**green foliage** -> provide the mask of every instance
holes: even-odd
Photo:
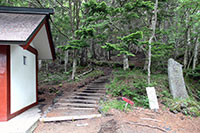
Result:
[[[94,35],[95,30],[92,28],[84,28],[86,27],[79,29],[81,30],[76,30],[75,33],[76,36],[79,37],[83,38],[84,39],[90,36],[93,37]]]
[[[132,54],[129,50],[129,45],[132,44],[137,44],[139,43],[139,39],[142,39],[143,35],[144,34],[140,31],[137,31],[137,32],[129,34],[129,35],[122,37],[123,38],[118,37],[119,40],[121,40],[121,43],[115,44],[107,43],[103,46],[100,46],[103,48],[107,50],[108,51],[112,50],[119,51],[119,52],[118,56],[123,55],[123,54],[129,56],[134,56],[134,54]]]
[[[112,101],[101,102],[103,101],[100,102],[102,107],[102,111],[106,113],[107,112],[111,109],[113,108],[118,110],[122,111],[130,109],[131,106],[129,104],[125,110],[125,108],[126,102],[121,100],[110,100]]]
[[[186,75],[190,77],[188,78],[191,78],[195,80],[196,80],[200,79],[200,65],[196,66],[196,69],[194,70],[190,69],[186,71]],[[199,83],[200,85],[200,80]]]
[[[143,32],[141,31],[137,31],[137,32],[129,34],[130,35],[125,36],[122,38],[120,39],[126,43],[129,43],[138,44],[138,39],[142,39],[143,37]]]
[[[151,44],[152,46],[152,51],[151,49],[152,55],[152,67],[153,67],[152,71],[155,71],[160,70],[162,72],[166,72],[167,64],[168,59],[172,56],[173,52],[172,52],[174,49],[174,45],[172,44],[164,44],[159,42],[155,42]],[[148,47],[146,47],[146,52],[148,49]]]
[[[148,99],[146,94],[145,87],[147,86],[147,82],[145,80],[137,79],[135,76],[135,72],[130,71],[126,71],[118,70],[119,71],[115,71],[114,75],[114,79],[110,82],[111,83],[105,86],[110,90],[108,90],[108,94],[110,94],[115,97],[122,96],[129,98],[134,101],[136,107],[137,106],[141,106],[147,108],[149,104],[148,103]]]
[[[104,75],[104,72],[100,70],[95,70],[90,73],[84,76],[86,77],[83,78],[90,78],[88,77],[92,78],[96,78]]]
[[[195,70],[190,69],[185,72],[186,73],[185,80],[187,87],[188,93],[189,95],[194,97],[196,100],[200,102],[200,86],[199,88],[200,84],[200,79],[199,81],[200,77],[200,65],[198,65]]]
[[[108,50],[106,51],[115,50],[119,50],[119,46],[117,46],[118,44],[105,43],[105,45],[100,47],[103,47],[101,48]]]
[[[69,74],[71,71],[69,71],[69,73],[58,73],[60,72],[53,73],[51,73],[47,72],[49,73],[39,72],[39,77],[38,75],[39,79],[39,83],[47,84],[56,85],[60,84],[63,80],[67,80]]]
[[[170,111],[174,113],[176,113],[180,112],[186,115],[196,116],[200,116],[200,111],[199,113],[200,107],[200,102],[198,102],[194,99],[190,97],[191,98],[183,99],[173,99],[171,95],[168,90],[165,90],[160,93],[161,101],[161,103],[168,107],[169,107]]]
[[[101,14],[101,15],[109,13],[108,12],[108,10],[106,2],[102,1],[104,2],[96,2],[96,0],[90,0],[86,3],[83,3],[85,8],[88,10],[88,13],[91,17],[91,15],[95,15],[95,13],[97,13]]]
[[[174,47],[173,45],[169,44],[165,44],[157,42],[151,44],[152,46],[152,60],[153,58],[156,62],[156,59],[158,61],[159,60],[163,60],[164,57],[166,59],[170,57],[172,53],[169,52],[172,51]]]
[[[69,41],[68,44],[69,45],[63,45],[65,46],[61,45],[57,47],[60,48],[64,51],[68,50],[72,50],[76,49],[80,50],[82,48],[90,46],[87,44],[89,43],[84,42],[86,41],[80,40],[71,40],[73,41]]]
[[[154,7],[154,3],[150,2],[152,1],[146,1],[136,0],[133,2],[129,2],[124,5],[124,7],[126,11],[130,11],[134,10],[135,11],[139,8],[153,9]]]

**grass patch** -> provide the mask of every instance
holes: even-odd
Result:
[[[130,109],[131,107],[129,104],[125,110],[125,106],[126,102],[121,100],[109,100],[111,101],[101,102],[103,101],[100,102],[102,107],[103,107],[102,110],[104,113],[108,112],[109,110],[113,108],[121,111],[127,110],[126,111]]]
[[[100,70],[95,70],[90,73],[84,76],[86,77],[83,78],[89,78],[87,77],[94,78],[104,75],[104,72]]]
[[[63,80],[64,81],[73,82],[78,82],[84,79],[89,78],[96,78],[100,76],[104,75],[104,72],[100,70],[94,70],[91,72],[87,74],[80,77],[75,77],[75,80],[71,80],[71,77],[72,69],[68,70],[70,71],[64,72],[58,72],[52,73],[44,71],[40,71],[39,74],[39,83],[45,84],[56,85],[61,84]],[[88,68],[81,67],[77,67],[77,71],[76,76],[79,74],[80,74],[88,70]]]
[[[62,84],[60,83],[64,80],[67,80],[69,78],[69,74],[57,72],[55,73],[44,72],[40,71],[39,74],[38,78],[39,76],[39,83],[45,84],[49,84],[53,85]]]

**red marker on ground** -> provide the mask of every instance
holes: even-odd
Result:
[[[124,97],[122,97],[123,100],[129,104],[132,105],[134,104],[134,102]]]
[[[122,101],[123,99],[126,103],[125,108],[126,109],[128,104],[133,105],[134,103],[134,102],[124,97],[122,97]]]

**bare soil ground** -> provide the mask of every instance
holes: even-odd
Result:
[[[113,109],[108,112],[108,114],[110,115],[99,118],[85,120],[71,121],[60,122],[46,123],[39,123],[39,125],[35,131],[34,133],[159,133],[163,132],[176,133],[199,133],[200,131],[200,118],[197,118],[186,116],[180,113],[181,114],[174,114],[168,111],[169,110],[160,109],[157,113],[152,111],[148,109],[138,108],[134,108],[132,111],[127,113],[118,111],[118,110]]]
[[[70,121],[56,122],[46,123],[40,122],[34,133],[159,133],[163,132],[174,133],[200,133],[200,117],[196,118],[194,117],[186,116],[180,113],[178,114],[173,114],[160,103],[160,110],[157,112],[148,109],[138,108],[134,108],[128,112],[124,112],[113,109],[109,111],[107,116],[102,116],[101,118],[97,118],[85,120]],[[87,78],[89,79],[85,79],[78,83],[70,83],[64,82],[61,87],[58,85],[40,85],[40,89],[43,89],[43,93],[39,94],[40,103],[42,111],[45,111],[51,105],[55,98],[60,96],[64,94],[71,95],[74,90],[79,88],[93,81],[94,79]],[[57,93],[50,93],[52,87],[57,90],[61,90]]]

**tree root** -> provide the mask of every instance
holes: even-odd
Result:
[[[134,122],[126,122],[129,124],[138,125],[139,126],[143,126],[155,129],[157,129],[163,132],[168,132],[166,130],[156,126],[145,124]]]

